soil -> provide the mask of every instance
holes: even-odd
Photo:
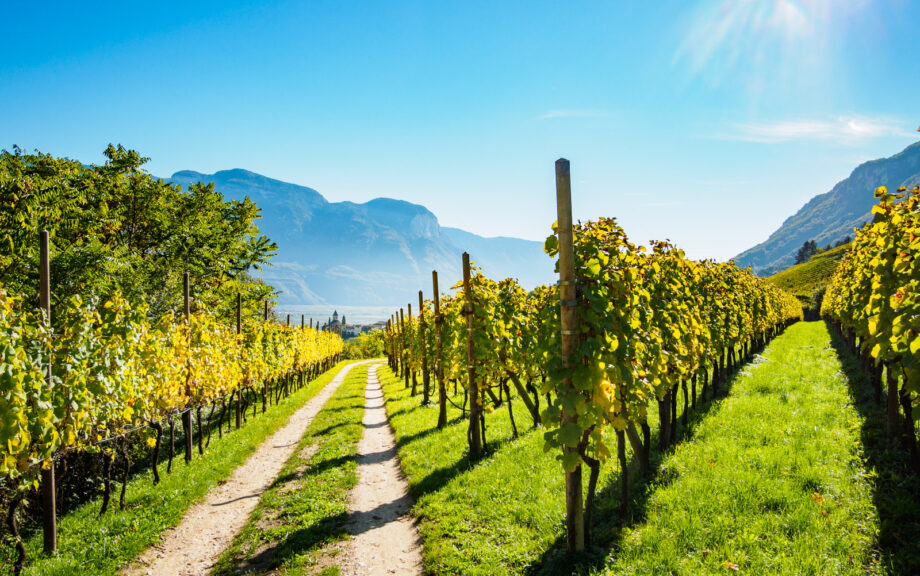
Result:
[[[121,573],[131,576],[191,576],[207,573],[247,522],[261,495],[270,485],[294,451],[313,419],[356,364],[344,366],[334,379],[293,415],[286,425],[265,441],[245,463],[235,470],[231,477],[210,491],[202,502],[192,505],[178,525],[164,532],[159,543],[150,547],[130,566]]]
[[[422,549],[415,519],[409,512],[414,502],[408,492],[408,485],[401,471],[398,459],[395,438],[387,417],[384,398],[377,376],[378,364],[369,368],[365,397],[364,432],[358,447],[358,483],[350,495],[348,529],[351,536],[333,562],[339,565],[342,576],[391,575],[423,575]]]

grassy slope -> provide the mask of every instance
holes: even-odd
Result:
[[[771,276],[766,279],[794,295],[804,302],[811,302],[812,295],[816,289],[826,286],[836,269],[838,263],[843,257],[849,247],[847,244],[816,255],[806,262],[794,266]]]
[[[864,420],[854,406],[823,321],[795,325],[772,344],[764,362],[747,367],[718,411],[703,421],[693,437],[662,463],[665,473],[654,483],[647,507],[647,519],[624,533],[621,547],[610,554],[604,574],[723,574],[733,565],[748,574],[862,574],[874,572],[873,555],[879,522],[872,504],[872,491],[863,462],[859,432]]]
[[[638,484],[632,472],[633,500],[626,520],[616,518],[617,474],[612,463],[605,464],[599,486],[598,545],[581,569],[617,574],[726,572],[730,563],[751,574],[863,573],[872,568],[872,553],[878,530],[870,486],[861,467],[859,436],[861,417],[849,404],[848,391],[822,323],[799,323],[772,344],[762,364],[750,366],[736,378],[729,397],[705,404],[674,453],[653,455],[660,471],[651,485]],[[472,466],[465,457],[465,422],[454,420],[444,431],[435,430],[436,408],[421,408],[387,369],[381,369],[391,422],[396,432],[402,464],[418,502],[412,511],[419,517],[427,570],[434,574],[515,574],[571,572],[572,566],[559,551],[563,534],[563,477],[552,454],[543,454],[541,431],[531,431],[512,443],[505,409],[489,416],[489,439],[501,441],[485,459]],[[515,405],[518,427],[526,428],[527,412]]]
[[[347,496],[357,480],[356,464],[357,446],[363,432],[364,393],[367,375],[367,364],[353,368],[344,382],[312,422],[307,432],[271,487],[263,493],[247,524],[236,537],[230,549],[223,554],[214,571],[215,575],[262,572],[280,566],[276,574],[309,574],[316,562],[315,553],[328,544],[348,537],[344,527],[348,507]]]
[[[238,431],[232,432],[221,441],[215,437],[203,458],[196,457],[190,466],[185,465],[180,454],[174,463],[172,474],[165,474],[165,465],[160,466],[162,482],[154,488],[149,471],[129,480],[124,511],[118,510],[116,489],[121,489],[117,483],[113,488],[114,505],[104,517],[98,517],[99,501],[92,501],[58,520],[59,552],[55,557],[43,557],[40,531],[26,542],[28,558],[25,574],[68,575],[80,573],[98,575],[113,574],[154,542],[164,530],[178,523],[189,506],[204,495],[245,461],[265,439],[287,422],[292,414],[326,385],[345,363],[340,364],[253,420]],[[9,566],[0,566],[0,574],[9,574]]]

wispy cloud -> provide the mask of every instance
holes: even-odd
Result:
[[[614,110],[596,109],[563,109],[559,110],[551,110],[538,116],[537,119],[541,120],[563,118],[608,118],[614,116]]]
[[[887,118],[874,118],[853,116],[828,119],[806,119],[786,121],[737,123],[730,132],[717,136],[722,139],[764,143],[776,143],[801,140],[829,140],[844,143],[850,143],[884,137],[915,137],[907,123]]]

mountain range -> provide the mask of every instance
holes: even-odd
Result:
[[[188,170],[177,172],[169,180],[184,187],[196,182],[212,182],[225,198],[241,200],[248,195],[261,209],[260,231],[280,246],[270,266],[265,267],[262,277],[280,291],[279,304],[283,306],[324,304],[361,306],[388,305],[416,302],[419,288],[430,298],[432,286],[431,270],[438,270],[441,291],[446,291],[461,278],[461,254],[466,251],[487,276],[494,278],[516,277],[527,289],[553,281],[553,260],[543,253],[543,243],[508,237],[485,238],[456,228],[441,227],[436,216],[424,206],[388,198],[377,198],[366,203],[330,202],[314,189],[277,180],[241,168],[206,174]]]
[[[424,206],[390,198],[377,198],[366,203],[330,202],[313,188],[284,182],[239,168],[208,174],[187,170],[175,173],[169,180],[185,187],[194,182],[212,182],[225,197],[240,200],[248,195],[262,210],[260,230],[280,246],[270,265],[263,270],[263,278],[280,291],[279,304],[286,306],[313,305],[387,306],[416,301],[419,288],[431,295],[431,270],[438,270],[441,290],[446,292],[461,276],[461,254],[466,250],[489,278],[516,277],[526,289],[554,281],[553,261],[544,254],[540,242],[504,237],[485,238],[457,228],[441,227],[436,216]],[[755,273],[766,276],[793,266],[797,250],[807,241],[814,240],[820,246],[837,243],[870,219],[876,187],[886,185],[891,190],[920,185],[920,141],[893,156],[863,163],[828,192],[815,196],[764,241],[734,258],[739,267],[751,266]]]
[[[872,220],[871,209],[876,202],[873,193],[880,186],[887,186],[890,192],[903,185],[909,189],[920,184],[920,142],[916,142],[892,157],[866,162],[855,168],[848,178],[841,181],[828,192],[815,196],[797,212],[786,220],[767,240],[736,256],[734,261],[743,268],[750,265],[755,273],[766,276],[788,268],[794,264],[796,251],[807,241],[815,240],[818,246],[832,245],[848,236],[853,236],[855,229]]]

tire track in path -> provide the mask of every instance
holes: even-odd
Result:
[[[269,487],[293,452],[315,416],[345,379],[351,369],[366,362],[345,365],[329,383],[302,407],[293,414],[287,423],[261,444],[245,463],[238,467],[227,481],[211,490],[203,501],[190,507],[178,525],[164,532],[160,541],[149,548],[121,573],[127,576],[191,576],[207,573],[245,524],[264,490]]]
[[[350,498],[349,517],[346,527],[352,536],[345,545],[342,553],[336,560],[343,576],[423,575],[422,549],[415,520],[409,512],[414,502],[408,493],[408,485],[400,469],[395,438],[387,417],[382,389],[377,377],[377,369],[381,364],[369,367],[365,397],[364,432],[358,447],[358,483],[353,490]]]

